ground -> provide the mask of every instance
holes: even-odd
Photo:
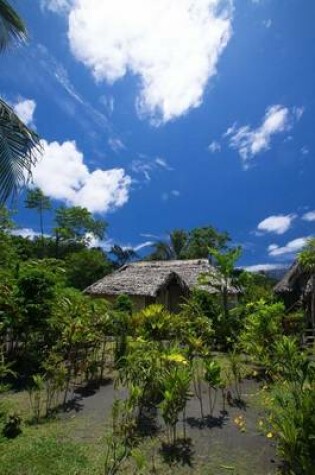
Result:
[[[252,474],[259,475],[275,474],[279,465],[276,458],[274,438],[268,439],[260,426],[265,417],[261,404],[262,384],[247,378],[242,384],[242,398],[245,404],[240,407],[227,405],[227,414],[222,414],[222,399],[219,394],[215,412],[212,418],[208,417],[201,419],[199,400],[193,396],[187,405],[185,431],[186,429],[186,443],[179,442],[175,451],[168,448],[166,435],[161,421],[158,417],[157,423],[159,430],[152,436],[148,436],[141,439],[138,449],[145,456],[146,464],[141,473],[147,474],[176,475],[219,475],[227,473],[238,475]],[[108,379],[99,389],[93,387],[79,388],[73,394],[73,399],[66,413],[59,414],[56,419],[44,422],[38,425],[24,424],[22,434],[13,440],[0,439],[0,457],[1,475],[66,475],[104,474],[104,461],[106,449],[105,434],[109,427],[111,407],[115,397],[124,397],[124,391],[115,389],[112,380]],[[29,418],[28,397],[26,392],[3,395],[0,400],[5,407],[20,411],[24,419]],[[131,458],[122,468],[121,473],[130,474],[139,474],[134,462]],[[204,385],[204,413],[209,414],[207,389]],[[183,434],[184,426],[181,420],[178,426],[179,439]]]

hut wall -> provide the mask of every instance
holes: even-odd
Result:
[[[135,311],[139,311],[143,309],[149,303],[146,303],[146,297],[144,296],[137,296],[129,295],[129,297],[133,305]],[[103,295],[96,298],[103,298],[112,304],[115,303],[116,299],[117,299],[117,295]]]
[[[167,310],[173,313],[178,313],[180,310],[180,305],[183,301],[184,298],[188,297],[188,294],[184,293],[180,285],[176,282],[172,282],[166,287],[160,290],[158,293],[156,300],[157,303],[164,305]]]

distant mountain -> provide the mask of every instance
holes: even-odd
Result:
[[[269,270],[262,272],[264,274],[273,279],[277,281],[280,281],[284,276],[288,270],[289,268],[289,266],[283,266],[285,267]]]
[[[266,269],[264,265],[251,266],[245,270],[247,270],[247,271],[261,274],[277,282],[281,280],[286,273],[290,267],[290,264],[287,264],[287,263],[282,266],[278,266],[274,268],[269,268],[272,266],[266,265]],[[238,270],[240,271],[243,269],[239,268]]]

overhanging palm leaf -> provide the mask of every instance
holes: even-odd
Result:
[[[39,138],[37,134],[26,126],[6,103],[0,99],[0,204],[5,202],[12,193],[16,193],[20,186],[22,186],[31,174],[31,168],[36,162],[41,148]]]
[[[5,49],[13,41],[21,41],[25,40],[26,36],[26,28],[21,18],[9,4],[6,0],[0,0],[0,51]]]

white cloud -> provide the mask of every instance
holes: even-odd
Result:
[[[83,154],[78,150],[75,141],[67,141],[63,143],[54,142],[49,143],[44,140],[42,142],[44,152],[42,159],[33,171],[33,181],[35,185],[40,187],[45,194],[55,199],[64,201],[71,205],[86,207],[92,212],[97,212],[104,213],[113,211],[128,202],[131,183],[131,178],[127,175],[123,169],[115,169],[105,170],[97,169],[91,173],[83,161]]]
[[[130,73],[139,77],[140,90],[136,103],[140,116],[149,116],[155,124],[166,122],[182,115],[201,104],[205,89],[210,78],[216,75],[219,58],[227,45],[231,36],[231,28],[234,0],[104,0],[76,0],[69,15],[69,29],[68,33],[71,49],[76,58],[85,64],[92,72],[97,81],[105,81],[111,84]]]
[[[283,265],[281,264],[256,264],[258,265],[253,265],[244,267],[245,270],[251,272],[259,272],[270,271],[279,269],[283,269]]]
[[[315,209],[314,211],[310,211],[306,213],[302,216],[302,219],[306,221],[311,222],[315,221]]]
[[[281,247],[275,244],[271,244],[268,248],[268,251],[269,255],[275,257],[285,255],[292,255],[300,251],[305,245],[309,237],[302,237],[291,241],[286,244],[286,245]]]
[[[229,143],[230,147],[238,151],[241,158],[245,163],[256,155],[269,149],[271,144],[271,140],[273,136],[291,129],[296,121],[300,119],[303,113],[303,108],[294,108],[290,109],[281,105],[274,105],[269,107],[268,107],[263,118],[260,126],[255,129],[252,128],[248,125],[239,127],[235,124],[227,130],[224,136],[229,138]]]
[[[221,147],[220,143],[216,141],[212,141],[208,147],[208,149],[211,153],[215,153],[221,151]]]
[[[47,9],[53,12],[58,13],[64,13],[70,11],[71,5],[73,4],[73,0],[41,0],[41,6],[43,9]]]
[[[36,103],[34,100],[28,99],[21,99],[14,104],[13,103],[13,108],[16,113],[22,121],[23,122],[28,126],[34,126],[34,121],[33,123],[35,108],[36,110]]]
[[[35,231],[31,228],[21,228],[19,229],[15,229],[11,231],[11,234],[15,236],[20,236],[24,238],[28,238],[32,240],[36,237],[37,237],[41,236],[41,233]],[[49,235],[44,235],[47,236]]]
[[[294,214],[287,215],[281,215],[271,216],[265,219],[258,224],[257,229],[260,231],[268,233],[274,233],[279,235],[283,234],[289,230],[291,226],[293,221],[297,216]]]

